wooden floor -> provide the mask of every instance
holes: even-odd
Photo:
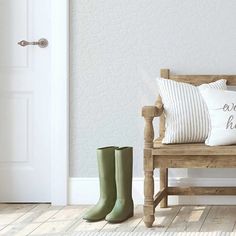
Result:
[[[135,206],[135,216],[122,224],[110,224],[105,221],[90,223],[85,222],[82,218],[83,214],[90,207],[86,206],[77,206],[55,207],[48,204],[0,204],[0,235],[47,235],[61,233],[69,233],[89,231],[92,232],[143,232],[163,231],[168,232],[211,232],[218,231],[229,232],[236,231],[236,206],[175,206],[164,209],[157,209],[156,218],[153,228],[149,229],[146,228],[142,220],[142,206]]]

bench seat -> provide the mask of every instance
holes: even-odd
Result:
[[[152,152],[153,155],[236,155],[236,145],[226,146],[213,146],[215,147],[208,146],[203,143],[199,143],[179,144],[162,144],[160,139],[156,139],[153,144],[153,148],[154,148]]]

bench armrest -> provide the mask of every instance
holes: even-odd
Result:
[[[144,106],[142,109],[142,116],[145,117],[157,117],[161,115],[163,111],[163,106]]]
[[[154,134],[153,121],[154,117],[157,117],[161,115],[163,111],[163,107],[162,105],[160,106],[144,106],[142,109],[142,116],[143,116],[145,120],[144,137],[144,148],[152,148],[153,146]]]

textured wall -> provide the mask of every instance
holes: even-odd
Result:
[[[71,95],[71,149],[70,170],[71,176],[92,177],[97,175],[95,149],[100,146],[111,145],[134,145],[135,176],[142,176],[142,171],[143,121],[140,116],[140,109],[143,104],[153,104],[157,95],[155,80],[161,67],[167,67],[176,73],[236,73],[236,0],[207,0],[201,1],[185,0],[71,0]],[[209,172],[199,171],[189,171],[191,176],[209,176]],[[211,175],[220,177],[218,170],[211,170]],[[171,173],[178,176],[182,176],[185,172],[180,171]],[[233,176],[235,171],[228,171],[226,175]]]

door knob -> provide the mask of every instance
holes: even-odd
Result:
[[[44,48],[48,46],[48,40],[44,38],[39,39],[37,42],[29,42],[25,40],[19,41],[21,42],[18,42],[19,45],[23,47],[31,45],[37,45],[41,48]]]

